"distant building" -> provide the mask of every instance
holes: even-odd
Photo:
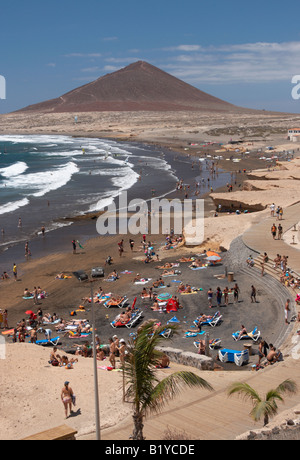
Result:
[[[295,142],[299,142],[300,140],[300,128],[293,128],[288,130],[288,139],[291,141]]]

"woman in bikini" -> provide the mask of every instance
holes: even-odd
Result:
[[[72,405],[73,391],[71,387],[69,386],[69,382],[66,381],[63,388],[62,387],[61,395],[61,399],[64,405],[65,411],[65,417],[68,418],[68,407],[70,411],[70,415],[73,411],[72,410]]]

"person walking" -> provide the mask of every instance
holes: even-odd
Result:
[[[69,408],[70,414],[73,413],[72,408],[72,407],[74,400],[74,396],[72,388],[70,386],[68,381],[67,380],[64,384],[64,387],[62,388],[61,395],[61,399],[63,403],[65,411],[65,416],[67,420],[68,416],[68,410]]]
[[[278,226],[278,240],[281,240],[282,239],[283,229],[282,225],[280,223]]]
[[[274,222],[271,228],[271,233],[274,240],[275,240],[277,231],[277,228]]]

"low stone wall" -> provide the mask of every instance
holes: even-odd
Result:
[[[191,352],[186,352],[180,349],[171,348],[167,347],[157,347],[157,351],[158,350],[164,353],[169,357],[170,361],[183,365],[190,366],[202,370],[214,370],[214,363],[212,358],[206,356]]]
[[[291,420],[291,419],[279,426],[276,426],[270,429],[266,427],[260,430],[254,431],[250,431],[236,438],[236,440],[300,440],[300,419],[296,420]]]

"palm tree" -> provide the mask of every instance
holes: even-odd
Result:
[[[230,396],[236,393],[240,394],[246,399],[250,399],[253,405],[253,409],[251,410],[250,415],[255,421],[259,421],[263,415],[264,419],[264,427],[269,423],[269,419],[277,414],[278,410],[277,401],[284,402],[283,395],[284,393],[295,394],[297,391],[297,385],[294,381],[287,379],[280,384],[276,389],[272,389],[266,394],[265,399],[261,398],[257,392],[249,385],[245,383],[236,383],[232,384],[228,391],[228,395]]]
[[[201,387],[211,391],[213,390],[210,384],[192,372],[182,371],[174,373],[160,381],[157,377],[156,372],[156,368],[159,364],[162,356],[162,353],[155,349],[162,339],[161,333],[166,329],[162,326],[153,332],[154,321],[150,320],[142,325],[139,329],[135,338],[129,344],[123,368],[126,388],[125,393],[126,400],[133,404],[133,415],[134,427],[132,439],[137,440],[141,440],[145,439],[143,435],[143,422],[145,417],[150,413],[156,413],[160,411],[168,401],[176,396],[184,386],[195,387]],[[173,325],[167,327],[176,332],[177,327]]]

